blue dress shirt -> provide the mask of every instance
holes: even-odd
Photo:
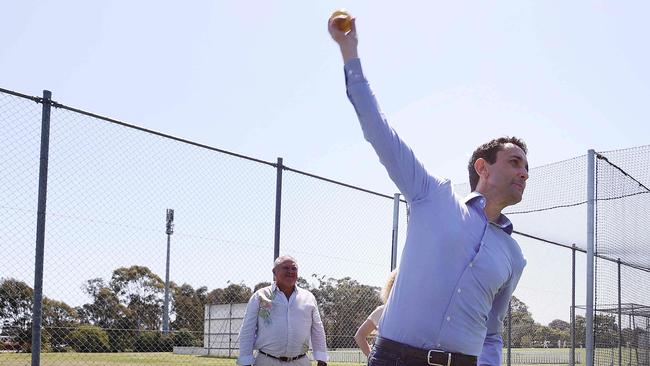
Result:
[[[348,96],[355,109],[366,140],[370,142],[389,175],[410,205],[410,216],[405,243],[395,284],[390,295],[379,326],[380,336],[415,347],[427,349],[441,349],[447,351],[479,356],[479,365],[501,365],[502,340],[501,333],[510,298],[516,287],[526,263],[519,245],[511,236],[512,224],[503,214],[495,224],[488,221],[484,212],[485,198],[475,191],[463,199],[456,195],[449,180],[430,175],[416,158],[411,150],[388,124],[363,74],[359,58],[346,62],[345,71]]]

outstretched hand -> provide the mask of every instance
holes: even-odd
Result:
[[[357,50],[358,41],[356,27],[356,18],[351,18],[351,29],[347,32],[340,30],[336,22],[342,19],[333,18],[328,21],[328,30],[332,38],[340,47],[344,62],[347,62],[349,59],[358,57]]]

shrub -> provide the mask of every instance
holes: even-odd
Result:
[[[192,347],[193,346],[202,346],[201,340],[192,332],[187,329],[182,329],[174,333],[173,338],[173,345],[176,346]]]
[[[135,339],[133,346],[133,352],[173,352],[173,340],[171,336],[167,335],[163,335],[158,331],[149,331],[140,333]]]
[[[68,344],[77,352],[108,352],[110,348],[109,338],[106,332],[100,327],[89,325],[83,325],[71,332],[67,337]]]

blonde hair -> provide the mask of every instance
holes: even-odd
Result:
[[[381,299],[384,304],[387,302],[389,296],[397,275],[397,268],[390,273],[384,286],[381,291],[380,296]]]

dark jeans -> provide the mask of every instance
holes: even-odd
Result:
[[[405,362],[405,360],[401,358],[399,354],[385,348],[380,345],[374,345],[369,355],[368,360],[368,366],[422,366],[422,363],[418,362],[414,360],[410,363]]]

